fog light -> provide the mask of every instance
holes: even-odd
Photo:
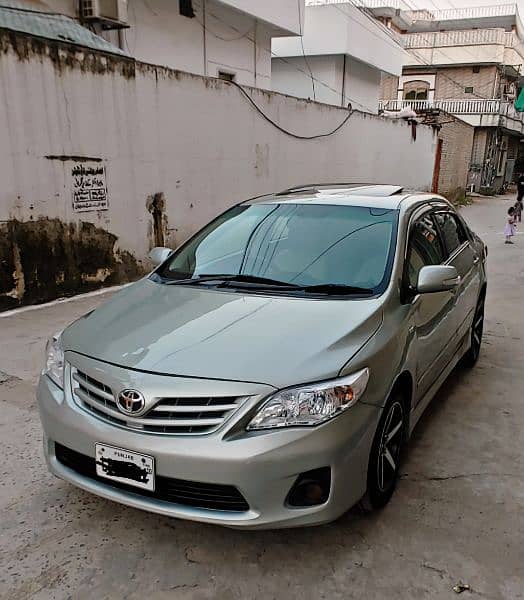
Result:
[[[324,504],[328,500],[330,492],[331,476],[331,470],[329,466],[301,473],[290,490],[286,504],[293,507],[309,507]]]

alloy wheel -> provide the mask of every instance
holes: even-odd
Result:
[[[480,300],[476,310],[472,327],[471,336],[471,350],[472,358],[475,362],[479,356],[481,347],[483,334],[484,324],[484,308],[485,300]]]
[[[390,405],[386,419],[385,419],[379,448],[377,464],[377,481],[378,489],[382,492],[387,491],[395,482],[397,475],[404,432],[404,413],[402,405],[398,400]]]

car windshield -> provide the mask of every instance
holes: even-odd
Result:
[[[229,287],[241,287],[256,291],[269,288],[287,293],[314,291],[337,294],[376,293],[383,291],[389,280],[397,226],[397,211],[355,206],[290,203],[272,204],[255,203],[236,206],[217,218],[181,247],[156,273],[156,279],[165,283],[212,284],[214,279]]]

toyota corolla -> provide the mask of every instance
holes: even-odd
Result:
[[[51,473],[85,490],[120,503],[169,516],[242,528],[284,527],[317,524],[334,520],[359,501],[365,509],[379,509],[391,499],[397,481],[402,450],[422,412],[459,362],[472,367],[479,357],[483,330],[487,249],[445,198],[433,194],[409,193],[396,186],[323,185],[302,187],[242,202],[215,219],[176,251],[157,247],[150,255],[156,266],[150,275],[125,288],[100,307],[79,319],[49,341],[45,366],[37,392],[44,433],[44,453]]]

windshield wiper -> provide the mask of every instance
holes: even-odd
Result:
[[[262,277],[244,274],[203,274],[192,278],[173,280],[168,283],[170,285],[197,285],[201,283],[212,282],[216,281],[219,287],[225,287],[229,284],[243,283],[252,284],[268,287],[273,287],[295,289],[300,289],[303,287],[297,285],[278,280]]]
[[[299,286],[299,289],[307,293],[313,293],[333,295],[373,295],[374,291],[373,289],[348,285],[342,284],[317,284],[319,285]]]
[[[297,291],[306,293],[332,295],[374,295],[373,289],[341,284],[333,284],[301,285],[263,277],[245,274],[220,274],[204,274],[191,278],[167,281],[166,285],[197,285],[216,282],[216,287],[233,287],[238,286],[253,289],[276,289],[284,291]]]

